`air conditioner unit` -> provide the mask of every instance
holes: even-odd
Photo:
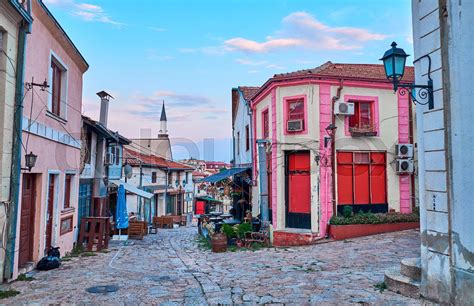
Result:
[[[296,120],[288,120],[287,125],[287,131],[294,132],[302,131],[303,129],[303,119],[300,119]]]
[[[414,149],[413,144],[396,144],[395,149],[395,154],[397,158],[413,158],[414,154]]]
[[[334,108],[334,114],[339,115],[354,115],[354,103],[346,102],[336,102]]]
[[[409,159],[397,159],[396,162],[396,170],[397,174],[409,174],[414,172],[414,164],[413,160]]]
[[[103,162],[107,165],[112,165],[114,162],[114,155],[111,153],[109,152],[105,154],[105,162]]]

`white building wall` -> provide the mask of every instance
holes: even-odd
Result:
[[[425,106],[418,106],[418,124],[420,172],[420,203],[422,244],[421,248],[422,264],[422,294],[426,297],[442,303],[451,303],[467,305],[474,303],[474,235],[472,195],[470,191],[474,189],[474,183],[470,178],[474,170],[474,157],[473,152],[474,134],[470,132],[474,116],[472,105],[473,87],[469,85],[474,77],[473,63],[474,32],[472,28],[474,21],[474,1],[422,0],[412,1],[415,59],[428,54],[432,60],[432,76],[434,83],[434,109],[430,110]],[[426,59],[415,64],[416,74],[416,83],[426,84],[428,67]]]
[[[234,163],[236,167],[246,165],[250,165],[252,162],[252,147],[253,137],[251,119],[250,110],[248,106],[241,93],[239,92],[240,100],[239,98],[239,103],[234,124],[233,138],[234,144]],[[246,126],[248,126],[250,134],[249,150],[246,150]],[[237,136],[240,132],[240,141],[238,141]]]

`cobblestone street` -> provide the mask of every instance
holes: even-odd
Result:
[[[240,251],[215,254],[198,246],[196,228],[181,228],[170,230],[158,230],[158,234],[147,235],[143,241],[133,241],[128,245],[111,247],[110,252],[88,257],[78,257],[66,262],[57,270],[36,273],[32,281],[17,281],[7,286],[22,292],[18,295],[1,303],[19,303],[30,302],[46,304],[61,303],[121,303],[226,304],[247,302],[252,303],[372,303],[417,304],[422,301],[407,298],[388,291],[379,292],[374,286],[382,282],[385,269],[398,264],[403,257],[419,256],[419,232],[413,230],[303,247],[262,249],[257,251]],[[99,285],[115,285],[120,288],[117,292],[102,294],[86,293],[87,288]]]

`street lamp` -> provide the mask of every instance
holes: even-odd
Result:
[[[330,141],[332,140],[336,133],[337,127],[335,124],[331,123],[325,129],[328,135],[324,137],[324,147],[327,147],[329,142]]]
[[[393,87],[395,92],[401,87],[400,95],[404,95],[409,92],[414,102],[423,105],[428,105],[429,109],[434,109],[433,92],[433,82],[431,78],[431,59],[429,55],[425,55],[414,61],[414,63],[424,58],[428,58],[428,85],[404,84],[399,84],[404,75],[406,59],[409,55],[401,48],[397,48],[396,42],[392,42],[391,46],[392,48],[386,51],[380,60],[383,61],[385,72],[387,79],[393,83]],[[427,101],[425,102],[417,101],[417,94],[420,99]],[[418,88],[418,93],[415,92]]]
[[[25,155],[25,162],[26,168],[22,168],[22,170],[28,170],[30,173],[33,166],[34,168],[36,163],[37,157],[38,156],[34,154],[31,152]]]

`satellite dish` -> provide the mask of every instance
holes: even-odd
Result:
[[[127,163],[124,167],[124,173],[126,178],[129,179],[131,178],[133,174],[133,170],[132,166],[131,166],[128,164]]]

